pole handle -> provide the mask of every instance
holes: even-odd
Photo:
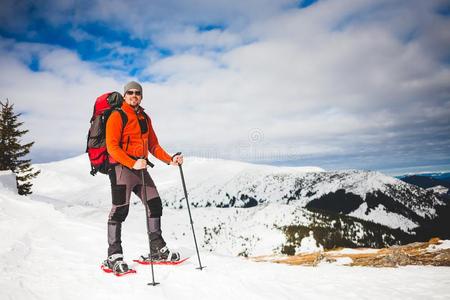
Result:
[[[175,153],[175,154],[171,156],[171,161],[173,161],[173,158],[178,155],[181,155],[182,153],[183,152],[179,152]]]
[[[145,158],[146,161],[148,166],[150,166],[152,169],[154,166],[154,165],[151,161],[150,162],[148,158]]]

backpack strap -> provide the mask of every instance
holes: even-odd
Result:
[[[150,122],[151,124],[150,118],[144,110],[142,110],[142,112],[147,121],[147,127],[149,131],[150,128]]]
[[[120,108],[116,108],[115,110],[116,110],[120,113],[122,120],[122,134],[124,129],[124,128],[126,125],[128,121],[128,118],[125,112]]]
[[[122,140],[124,129],[128,121],[128,118],[125,112],[120,108],[115,108],[114,110],[118,111],[121,117],[122,122],[122,126],[120,142],[120,147],[122,147]]]

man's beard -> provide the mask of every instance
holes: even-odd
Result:
[[[131,100],[130,103],[130,107],[131,105],[134,109],[135,108],[139,106],[139,101],[137,100]]]

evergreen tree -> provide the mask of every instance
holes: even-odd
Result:
[[[23,159],[30,151],[30,149],[34,143],[34,142],[21,145],[20,137],[27,133],[29,130],[22,130],[18,129],[23,125],[23,122],[19,122],[18,117],[22,114],[14,114],[13,105],[7,100],[5,104],[0,101],[1,110],[0,115],[0,170],[10,170],[16,174],[18,193],[21,195],[27,195],[32,193],[31,190],[32,184],[31,179],[36,177],[41,171],[33,171],[30,159]]]

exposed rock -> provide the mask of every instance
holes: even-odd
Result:
[[[349,266],[384,267],[393,267],[414,265],[450,266],[450,248],[439,246],[445,242],[437,238],[433,238],[428,242],[421,243],[417,242],[402,246],[393,246],[388,248],[378,249],[357,248],[351,249],[344,249],[308,254],[301,254],[293,256],[280,257],[275,259],[270,256],[253,257],[252,260],[257,261],[270,261],[276,263],[281,263],[295,265],[316,266],[320,263],[334,263],[345,258],[352,262],[342,264]]]

